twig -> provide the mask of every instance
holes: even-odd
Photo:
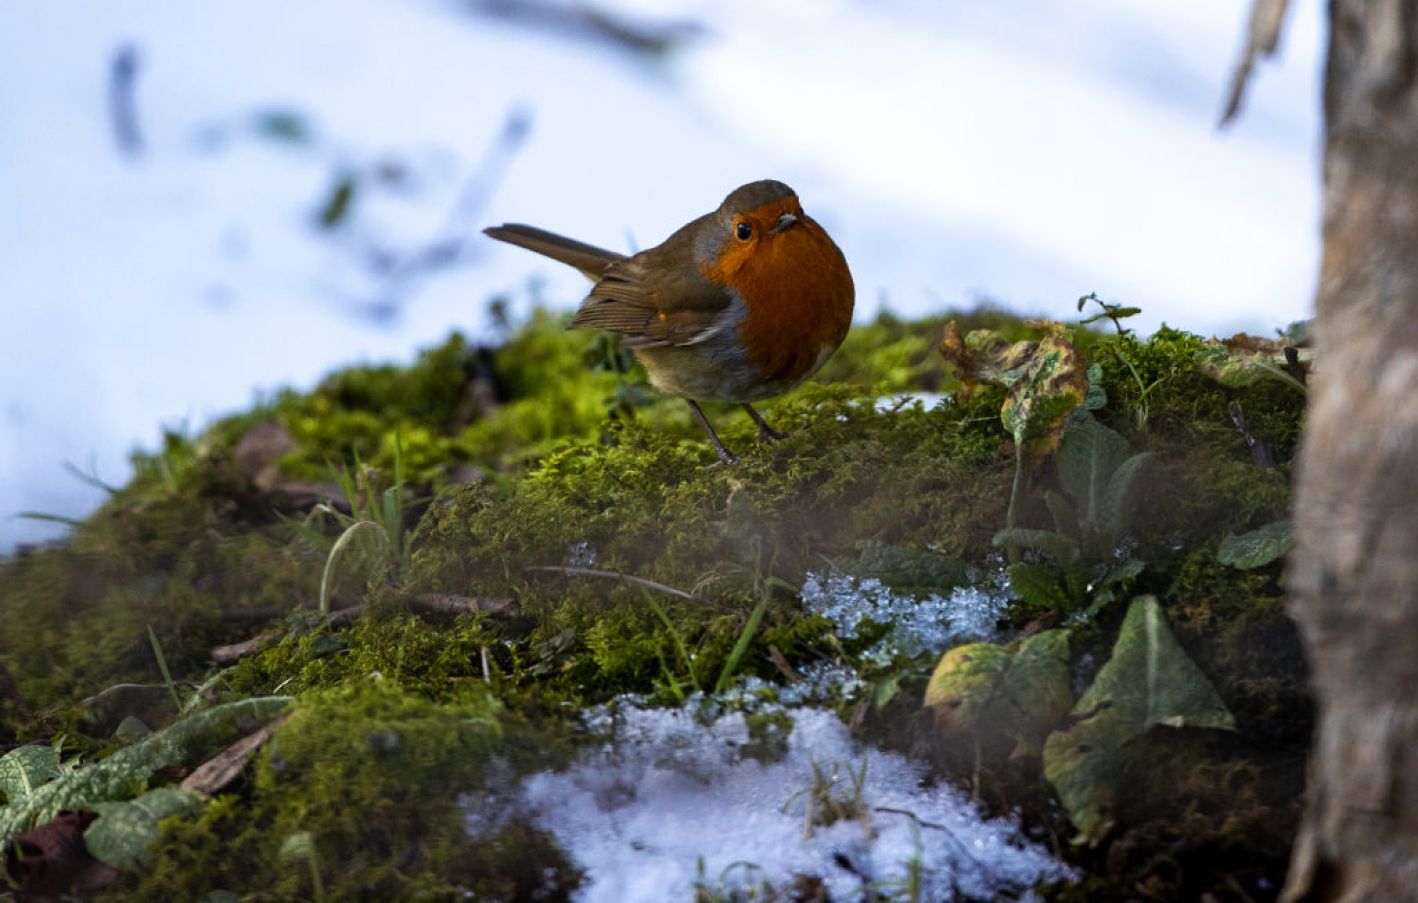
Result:
[[[517,601],[510,597],[474,597],[440,593],[426,593],[408,599],[407,604],[415,611],[438,614],[457,614],[480,612],[496,615],[511,615],[517,612]],[[285,633],[280,630],[270,630],[242,642],[213,648],[212,659],[216,664],[229,664],[243,658],[260,652],[279,640]],[[343,627],[354,621],[366,611],[366,604],[360,603],[335,610],[328,616],[327,625],[331,627]]]
[[[97,693],[78,702],[80,707],[87,707],[112,694],[126,690],[137,689],[159,689],[168,687],[168,683],[136,683],[126,682],[112,685]]]
[[[569,577],[595,577],[620,580],[693,602],[705,602],[705,599],[649,579],[614,571],[575,567],[543,565],[526,567],[523,571],[530,572],[557,573]]]
[[[180,784],[183,790],[194,790],[210,795],[215,794],[229,785],[238,777],[253,754],[259,747],[270,740],[274,732],[290,716],[286,713],[258,730],[238,740],[193,770]]]
[[[793,667],[786,657],[776,645],[769,644],[768,649],[770,658],[774,665],[785,677],[791,683],[801,682],[805,679],[803,675]]]
[[[886,813],[903,815],[909,817],[919,826],[943,832],[953,841],[968,858],[983,868],[983,863],[973,854],[968,845],[961,840],[952,829],[945,824],[924,820],[909,810],[892,807],[874,807],[872,811]]]
[[[477,612],[492,614],[515,614],[518,608],[517,599],[510,597],[474,597],[443,593],[427,593],[418,595],[407,601],[411,608],[424,612],[444,614],[459,614]]]
[[[250,655],[260,652],[278,640],[282,635],[282,631],[267,631],[242,642],[217,647],[212,650],[212,660],[219,665],[230,664]]]
[[[701,25],[689,20],[637,21],[585,3],[568,3],[549,0],[471,0],[469,5],[475,12],[551,32],[600,41],[633,53],[654,56],[664,55],[703,32]]]
[[[110,63],[109,100],[111,121],[116,143],[121,153],[130,158],[137,158],[143,152],[143,142],[136,109],[135,86],[141,63],[141,56],[135,44],[125,43],[115,53]]]
[[[365,312],[376,320],[387,320],[397,315],[420,286],[420,280],[433,272],[464,261],[471,245],[469,224],[480,217],[530,131],[532,119],[529,111],[515,108],[509,114],[481,160],[473,167],[458,198],[446,216],[444,222],[424,246],[397,259],[376,296],[364,305]]]
[[[1272,56],[1277,48],[1288,5],[1288,0],[1252,0],[1251,12],[1246,43],[1241,58],[1234,69],[1225,108],[1219,126],[1226,127],[1240,111],[1255,62],[1259,58]]]

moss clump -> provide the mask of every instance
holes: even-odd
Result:
[[[489,770],[494,752],[503,760],[548,761],[525,727],[508,727],[497,703],[481,688],[465,690],[455,702],[436,703],[387,681],[364,680],[340,688],[307,694],[277,732],[268,754],[261,757],[247,800],[229,794],[212,803],[199,818],[170,823],[153,869],[130,890],[141,899],[199,899],[215,889],[272,900],[312,899],[311,863],[282,861],[281,847],[293,833],[307,832],[314,841],[315,861],[326,894],[332,899],[487,898],[535,899],[540,892],[562,897],[579,883],[579,874],[546,838],[522,822],[498,827],[487,844],[469,834],[465,794],[480,792],[489,776],[507,780],[506,767]]]
[[[856,638],[835,637],[828,619],[805,611],[797,589],[811,571],[879,578],[899,593],[925,598],[1004,564],[991,539],[1005,521],[1016,453],[999,419],[1004,390],[984,385],[965,398],[926,403],[900,396],[955,388],[936,349],[946,318],[909,322],[886,316],[855,330],[817,380],[763,408],[790,439],[758,448],[753,423],[727,406],[708,411],[728,445],[746,453],[739,466],[721,467],[681,401],[647,393],[642,373],[604,337],[564,330],[564,317],[540,312],[498,348],[479,348],[457,335],[408,366],[362,366],[334,374],[309,393],[285,392],[192,438],[172,434],[157,453],[137,457],[138,475],[64,544],[0,563],[0,660],[16,691],[0,694],[0,739],[32,742],[65,731],[65,749],[97,755],[124,714],[159,725],[172,711],[146,631],[153,626],[181,693],[210,680],[206,695],[294,694],[294,712],[253,770],[193,819],[171,823],[152,872],[121,884],[122,894],[193,899],[219,888],[261,899],[309,898],[311,863],[281,861],[287,838],[308,831],[327,894],[340,898],[558,898],[581,880],[547,836],[514,815],[467,832],[467,816],[529,771],[563,759],[575,745],[579,711],[627,691],[669,702],[737,675],[780,681],[784,672],[825,661],[855,669],[866,690],[844,704],[864,733],[911,750],[928,746],[916,713],[933,657],[865,654],[893,625],[864,623]],[[1133,779],[1139,789],[1110,850],[1076,854],[1109,888],[1148,888],[1197,896],[1219,886],[1201,858],[1166,852],[1182,840],[1273,873],[1299,781],[1309,715],[1302,658],[1280,606],[1279,565],[1247,573],[1216,562],[1219,539],[1267,523],[1289,509],[1289,475],[1303,398],[1280,381],[1226,389],[1194,366],[1201,339],[1169,328],[1146,340],[1073,328],[1068,335],[1099,371],[1109,403],[1096,413],[1136,452],[1152,451],[1120,546],[1145,565],[1131,589],[1159,595],[1186,651],[1204,669],[1242,726],[1238,739],[1192,738]],[[338,468],[363,464],[389,475],[402,445],[413,553],[408,568],[346,569],[335,583],[365,605],[364,615],[336,628],[311,612],[333,534],[305,517]],[[1065,832],[1032,763],[969,762],[980,793]],[[1123,605],[1073,629],[1073,680],[1084,686],[1111,642]],[[516,600],[516,614],[414,615],[409,606],[424,592]],[[1053,464],[1032,474],[1019,526],[1051,527],[1045,491],[1060,488]],[[210,650],[265,630],[278,639],[218,675]],[[778,716],[752,715],[751,753],[769,758],[780,753],[786,726]],[[962,323],[1018,340],[1040,335],[1029,324],[987,310]],[[286,442],[256,474],[243,443],[261,423]],[[1236,402],[1277,465],[1260,469],[1230,418]],[[123,680],[158,686],[80,706],[79,701]],[[1038,613],[1016,603],[1004,618],[1017,624]]]

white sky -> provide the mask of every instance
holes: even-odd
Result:
[[[534,125],[480,219],[527,221],[612,247],[649,246],[751,178],[787,180],[843,247],[857,277],[859,319],[872,316],[884,296],[898,313],[922,314],[987,295],[1027,310],[1064,318],[1086,291],[1145,308],[1144,329],[1164,321],[1202,333],[1265,332],[1307,314],[1318,256],[1317,78],[1322,26],[1317,0],[1297,3],[1279,62],[1262,67],[1240,124],[1219,134],[1214,123],[1244,25],[1245,3],[1216,1],[1030,0],[990,4],[911,0],[620,0],[607,6],[702,19],[710,33],[663,68],[603,48],[461,14],[452,0],[242,0],[0,4],[0,536],[0,548],[54,531],[8,515],[21,509],[82,516],[100,495],[62,472],[65,459],[122,483],[129,449],[156,445],[160,425],[201,425],[280,385],[308,386],[333,367],[365,360],[405,360],[455,327],[477,333],[487,297],[544,279],[543,298],[570,307],[584,289],[577,276],[515,249],[489,246],[479,263],[419,284],[402,317],[382,325],[349,314],[349,298],[374,298],[383,284],[361,271],[351,250],[362,238],[415,247],[440,231],[470,170],[511,108],[529,109]],[[361,206],[353,230],[335,241],[311,228],[311,213],[339,167],[384,154],[410,161],[418,182],[408,193]],[[136,95],[148,152],[136,162],[116,154],[105,109],[106,72],[114,48],[131,39],[144,54]],[[305,112],[322,138],[316,149],[293,149],[241,136],[253,111],[277,106]],[[201,136],[227,131],[221,150]]]

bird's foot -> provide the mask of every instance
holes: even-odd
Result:
[[[758,438],[761,443],[774,443],[782,441],[788,438],[788,434],[773,428],[749,403],[744,403],[743,406],[758,427]]]

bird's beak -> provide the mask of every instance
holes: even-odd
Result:
[[[770,233],[780,233],[799,222],[798,217],[790,213],[784,213],[779,218],[774,226],[769,229]]]

